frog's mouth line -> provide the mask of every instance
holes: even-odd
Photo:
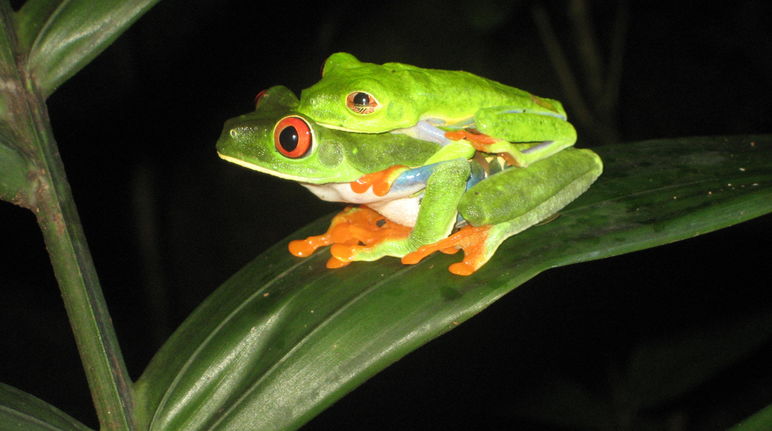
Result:
[[[268,174],[280,178],[298,182],[306,182],[310,179],[302,177],[290,175],[276,171],[268,169],[264,167],[247,162],[246,161],[217,152],[218,156],[222,159],[246,168]]]
[[[249,169],[264,173],[272,176],[296,182],[302,184],[312,184],[316,185],[333,184],[339,184],[337,183],[347,184],[351,181],[355,181],[356,178],[349,180],[341,179],[337,181],[333,181],[329,179],[317,179],[310,177],[299,176],[288,174],[248,162],[241,159],[223,154],[218,151],[217,153],[220,158],[227,161]]]

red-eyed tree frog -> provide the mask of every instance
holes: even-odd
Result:
[[[567,121],[566,113],[559,101],[539,97],[522,90],[462,71],[427,69],[399,63],[373,64],[359,61],[353,55],[340,52],[330,56],[324,64],[321,81],[302,91],[298,112],[314,119],[317,124],[330,128],[359,133],[403,133],[420,139],[437,141],[467,139],[478,151],[501,154],[513,166],[525,167],[536,161],[550,156],[574,144],[576,140],[575,128]]]
[[[464,260],[448,267],[453,274],[470,275],[486,263],[505,239],[551,216],[584,192],[602,172],[601,159],[590,150],[569,148],[524,168],[510,167],[500,156],[478,153],[466,139],[444,142],[417,139],[405,134],[382,133],[362,134],[321,127],[312,119],[297,111],[298,99],[286,87],[276,86],[263,92],[253,112],[228,120],[217,143],[217,151],[221,158],[248,168],[300,183],[322,199],[360,205],[348,207],[335,217],[326,233],[289,243],[290,252],[298,256],[308,256],[321,246],[330,245],[332,257],[326,265],[331,268],[343,266],[353,261],[373,261],[385,256],[400,257],[403,263],[414,264],[435,251],[453,252],[464,249]]]

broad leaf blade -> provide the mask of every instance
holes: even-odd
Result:
[[[20,44],[29,51],[28,60],[28,67],[44,97],[48,97],[55,89],[87,64],[107,47],[125,30],[159,0],[29,0],[19,11],[16,18]]]
[[[0,383],[0,430],[27,431],[85,431],[89,428],[47,403],[31,395],[10,386]]]
[[[326,251],[304,260],[288,257],[285,243],[278,244],[246,266],[208,298],[175,333],[150,364],[137,384],[139,420],[153,430],[176,429],[196,430],[295,429],[369,377],[416,348],[456,326],[541,271],[551,267],[610,256],[687,238],[770,212],[772,208],[772,137],[737,137],[645,142],[597,148],[606,165],[606,172],[587,193],[563,211],[557,220],[528,230],[506,241],[488,264],[470,278],[450,275],[445,268],[458,256],[435,255],[416,266],[402,266],[394,259],[384,259],[376,263],[356,263],[339,270],[325,270]],[[293,239],[324,231],[328,218],[307,227],[293,235]]]

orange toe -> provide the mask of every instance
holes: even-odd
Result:
[[[477,270],[473,266],[464,262],[458,262],[453,264],[448,267],[449,272],[453,273],[453,274],[461,276],[467,276],[472,274]]]
[[[326,267],[330,269],[335,269],[343,267],[349,265],[350,263],[351,262],[347,261],[340,260],[334,257],[332,257],[326,262]]]
[[[290,241],[288,247],[291,254],[297,257],[309,257],[317,248],[328,245],[331,243],[328,235],[320,235],[318,236],[311,236],[301,240],[296,240]]]

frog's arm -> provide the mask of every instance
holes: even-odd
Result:
[[[354,252],[369,249],[371,253],[374,248],[382,243],[393,243],[388,246],[393,248],[399,241],[407,239],[413,229],[389,219],[365,205],[355,207],[348,207],[333,218],[329,227],[325,233],[290,242],[289,247],[290,253],[299,257],[309,256],[320,247],[333,245],[338,256],[352,256],[345,260],[337,259],[334,254],[327,262],[327,268],[337,268],[348,265],[354,258]],[[442,172],[444,168],[441,163],[412,168],[397,165],[363,176],[358,180],[349,184],[352,191],[359,194],[366,193],[371,186],[376,196],[383,196],[390,193],[401,196],[408,192],[398,205],[410,207],[411,203],[405,201],[418,201],[422,196],[409,196],[416,190],[425,189],[429,178],[436,172]],[[410,219],[409,211],[404,216]],[[388,205],[396,201],[386,201]],[[383,208],[374,203],[374,207]]]
[[[475,149],[468,140],[460,140],[455,142],[450,142],[442,147],[434,154],[424,161],[422,166],[413,169],[403,165],[394,165],[383,170],[367,174],[351,183],[352,190],[358,193],[365,193],[371,186],[376,196],[383,196],[397,188],[401,186],[408,187],[418,182],[425,184],[427,179],[435,170],[435,164],[457,159],[471,159],[475,153]]]
[[[463,195],[470,172],[469,162],[465,159],[460,158],[424,167],[424,171],[430,168],[431,172],[426,182],[426,186],[419,210],[415,225],[407,238],[387,239],[373,246],[367,246],[338,244],[332,245],[331,252],[336,259],[343,261],[372,261],[384,256],[390,256],[401,257],[423,245],[435,242],[449,235],[456,221],[457,207],[459,201]]]

